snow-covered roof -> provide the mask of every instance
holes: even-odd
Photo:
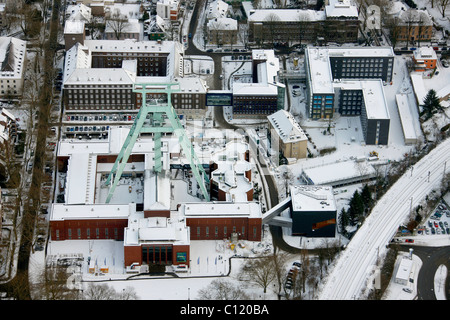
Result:
[[[120,28],[113,22],[115,21],[109,21],[109,20],[106,22],[105,33],[113,33],[116,31],[120,31],[121,34],[126,34],[130,33],[137,34],[135,33],[140,34],[141,28],[141,27],[140,23],[138,19],[128,19],[127,23],[123,23],[122,27]]]
[[[135,211],[135,204],[132,203],[128,204],[103,204],[97,205],[93,204],[87,205],[72,205],[57,203],[52,204],[51,217],[51,221],[64,220],[74,220],[97,219],[128,219],[129,214]]]
[[[333,192],[333,188],[331,186],[321,185],[320,186],[316,185],[298,185],[290,187],[290,193],[292,201],[292,207],[293,211],[336,211],[336,206]]]
[[[332,84],[332,76],[330,64],[327,52],[326,50],[314,47],[308,47],[306,51],[307,63],[309,67],[308,72],[310,76],[310,82],[312,89],[312,93],[335,93]]]
[[[443,99],[444,98],[450,94],[450,84],[448,84],[436,92],[436,94],[439,99]]]
[[[180,210],[186,218],[193,217],[237,217],[260,218],[262,217],[261,208],[259,203],[255,202],[227,202],[219,201],[221,202],[193,203],[185,203],[181,205]]]
[[[315,21],[322,21],[326,19],[325,11],[308,10],[292,9],[262,9],[258,10],[250,10],[248,18],[249,24],[250,22],[259,23],[263,23],[269,20],[281,21],[286,22]]]
[[[379,79],[372,79],[368,80],[360,80],[361,86],[363,90],[363,94],[366,113],[367,119],[390,119],[389,111],[384,92],[382,81]]]
[[[221,0],[216,0],[212,2],[209,5],[207,13],[207,18],[208,20],[221,18],[225,18],[227,15],[229,5],[223,1]]]
[[[402,258],[395,277],[396,280],[409,281],[410,275],[412,268],[413,264],[413,260],[405,257],[403,258]]]
[[[273,50],[266,50],[260,49],[258,50],[252,50],[252,59],[259,62],[256,66],[257,76],[256,83],[251,83],[233,82],[232,87],[233,95],[278,95],[278,87],[285,85],[277,81],[278,72],[280,69],[279,59],[275,55]]]
[[[300,126],[295,120],[291,113],[285,110],[280,110],[275,113],[267,117],[272,126],[276,131],[278,135],[284,143],[290,143],[294,142],[307,140],[306,135]]]
[[[369,178],[375,175],[375,170],[372,165],[366,162],[343,161],[310,168],[303,169],[303,175],[307,177],[313,185],[338,185],[343,182],[349,182],[365,178]]]
[[[436,53],[432,47],[420,47],[418,48],[413,53],[415,61],[416,60],[429,60],[433,59],[435,60],[438,58],[437,57]]]
[[[134,3],[116,3],[109,5],[105,5],[105,10],[104,8],[105,15],[110,14],[114,14],[115,12],[119,12],[121,16],[122,15],[129,19],[138,19],[140,18],[142,14],[140,8],[141,8],[140,4]]]
[[[143,212],[132,212],[129,217],[127,229],[125,227],[124,242],[124,246],[139,245],[145,243],[168,243],[181,245],[182,244],[188,245],[190,242],[190,238],[189,229],[186,225],[185,219],[179,218],[176,213],[172,213],[170,218],[162,217],[149,217],[145,218]]]
[[[26,41],[12,37],[0,37],[0,59],[1,69],[0,78],[22,78],[24,70],[24,64],[26,53]]]
[[[417,100],[419,105],[423,105],[423,101],[427,94],[427,91],[424,84],[423,78],[421,73],[411,73],[410,76],[414,91]]]
[[[68,50],[66,52],[64,68],[63,73],[63,83],[67,80],[74,70],[79,69],[83,69],[90,68],[91,64],[91,56],[89,50],[84,46],[79,43],[77,43]]]
[[[233,30],[237,31],[238,29],[238,25],[237,20],[231,18],[227,18],[225,17],[223,18],[217,18],[210,20],[207,24],[208,29],[213,30],[229,30],[227,31]]]
[[[84,21],[74,20],[68,20],[65,22],[64,33],[65,34],[82,34],[84,31],[85,27],[85,23]]]
[[[89,153],[77,153],[71,155],[69,159],[68,164],[65,198],[67,204],[94,204],[95,194],[96,163],[96,156]]]
[[[75,69],[65,81],[64,84],[65,86],[70,85],[78,85],[83,84],[92,85],[109,84],[113,84],[132,85],[134,82],[135,74],[123,68],[81,68],[79,69]]]
[[[202,79],[198,77],[178,77],[174,79],[174,81],[179,83],[180,84],[180,88],[179,93],[190,92],[201,93],[205,93],[209,90],[208,89],[206,82]],[[138,79],[140,78],[139,76]]]
[[[401,21],[401,22],[398,23],[401,25],[415,25],[419,24],[423,26],[429,26],[433,25],[433,22],[430,15],[426,9],[425,10],[421,10],[411,8],[404,11],[402,9],[398,15]]]
[[[357,19],[358,17],[358,11],[356,5],[350,0],[329,0],[329,4],[325,6],[325,13],[327,17],[352,17]]]
[[[370,119],[390,119],[389,111],[384,92],[383,85],[381,79],[369,79],[361,80],[348,79],[344,80],[337,80],[332,83],[333,87],[337,88],[346,89],[361,90],[363,95],[365,109],[367,118]]]
[[[413,117],[411,113],[410,106],[408,100],[408,96],[405,94],[395,94],[396,101],[399,113],[405,141],[407,143],[415,143],[417,140],[417,136],[415,131],[414,124],[415,119]]]
[[[66,20],[82,21],[90,22],[92,16],[91,12],[91,8],[87,6],[82,3],[80,3],[76,5],[69,5],[67,8],[66,13],[70,14],[70,17]]]
[[[228,200],[238,202],[243,201],[247,201],[247,192],[253,188],[253,184],[246,176],[246,172],[251,170],[252,166],[249,162],[245,160],[245,154],[248,149],[248,145],[245,143],[235,142],[233,141],[226,144],[225,148],[219,150],[211,155],[211,161],[217,165],[217,169],[211,172],[211,180],[217,184],[219,189],[225,192]]]
[[[127,39],[123,40],[85,40],[84,45],[92,52],[102,52],[106,53],[123,52],[131,53],[148,52],[168,53],[169,54],[174,53],[177,45],[180,49],[182,44],[172,41],[138,41],[134,39]]]
[[[394,57],[394,52],[392,47],[332,47],[328,48],[321,48],[322,51],[330,57],[335,57],[333,56],[340,57]]]

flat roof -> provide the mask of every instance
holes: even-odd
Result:
[[[280,137],[284,143],[290,143],[300,141],[307,140],[306,135],[303,130],[294,118],[291,113],[285,110],[280,110],[267,117],[272,126],[277,132]]]
[[[262,218],[262,214],[260,204],[256,202],[210,202],[206,203],[185,203],[181,205],[184,216],[189,217],[233,217]]]
[[[393,47],[328,47],[326,48],[321,48],[321,50],[326,51],[329,57],[394,57]]]
[[[405,140],[410,141],[416,141],[417,137],[414,126],[414,120],[412,116],[410,106],[408,100],[408,96],[405,94],[396,94],[396,101],[400,117],[402,127]]]
[[[288,22],[313,21],[322,21],[326,19],[325,11],[308,10],[292,9],[259,9],[257,10],[249,10],[249,14],[248,19],[249,22],[259,22],[264,23],[272,17],[279,17],[273,19],[279,19],[279,21]]]
[[[332,187],[324,185],[302,185],[298,186],[290,186],[290,193],[292,201],[292,207],[294,211],[336,211],[336,206]]]
[[[366,162],[361,162],[357,163],[354,161],[345,161],[341,162],[338,162],[315,167],[307,168],[303,169],[303,173],[311,180],[314,185],[333,185],[350,180],[357,178],[364,177],[368,177],[373,176],[376,172],[372,165]]]
[[[389,111],[385,97],[382,81],[379,79],[372,79],[368,80],[360,80],[363,91],[364,101],[366,110],[367,118],[370,119],[390,119]]]
[[[311,80],[312,93],[315,94],[326,93],[330,93],[334,94],[334,89],[332,83],[332,76],[330,64],[327,52],[323,49],[318,48],[314,47],[308,47],[306,51],[305,50],[307,56],[309,68],[309,73]]]
[[[152,217],[144,218],[144,212],[132,212],[129,217],[128,222],[128,227],[125,228],[124,239],[124,246],[128,246],[139,245],[143,243],[153,243],[178,244],[178,245],[190,243],[190,236],[189,229],[186,225],[185,219],[177,214],[177,212],[171,212],[170,218],[160,217]]]
[[[128,219],[129,214],[135,211],[135,204],[132,203],[128,204],[107,204],[73,205],[57,203],[52,203],[51,219],[52,221],[61,220],[73,220],[96,219]]]

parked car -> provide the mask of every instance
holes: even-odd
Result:
[[[409,288],[403,288],[402,290],[408,293],[412,293],[412,290]]]

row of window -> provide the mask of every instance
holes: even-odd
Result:
[[[94,233],[94,234],[91,233],[91,229],[90,228],[82,229],[86,231],[83,232],[81,228],[77,228],[75,231],[75,234],[73,234],[72,229],[68,227],[67,232],[67,239],[80,239],[84,238],[91,239],[100,239],[100,232],[102,231],[103,232],[102,239],[109,239],[111,236],[113,240],[118,238],[118,230],[119,229],[115,228],[112,230],[112,234],[110,234],[110,230],[109,228],[105,228],[101,230],[100,229],[101,228],[95,228]],[[60,236],[60,231],[58,228],[56,231],[55,229],[56,235],[56,240],[59,240]]]
[[[220,233],[219,231],[219,227],[215,225],[214,230],[214,236],[217,237],[228,237],[228,231],[227,226],[224,226],[221,231]],[[241,230],[237,230],[237,226],[233,226],[232,229],[232,233],[235,233],[240,232],[241,237],[245,237],[245,226],[242,226]],[[202,234],[202,227],[198,226],[196,229],[197,234],[196,232],[197,237],[200,237]],[[206,225],[205,230],[205,236],[208,237],[210,236],[210,227]],[[258,233],[257,230],[257,226],[253,227],[253,237],[256,237]]]

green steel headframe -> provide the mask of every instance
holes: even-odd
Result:
[[[142,133],[153,133],[154,149],[154,171],[158,173],[162,171],[162,160],[161,139],[162,133],[174,132],[178,138],[182,151],[189,162],[193,173],[199,185],[205,199],[209,201],[209,195],[207,187],[209,180],[207,175],[202,165],[194,152],[193,146],[188,137],[171,103],[171,93],[179,90],[179,83],[151,84],[134,84],[133,91],[141,94],[142,104],[126,139],[107,178],[105,185],[111,185],[106,201],[106,203],[109,203],[118,184],[138,136]],[[147,93],[165,93],[167,97],[167,101],[162,102],[155,99],[151,99],[147,102]],[[162,124],[167,124],[164,120],[164,114],[169,121],[169,126]]]

